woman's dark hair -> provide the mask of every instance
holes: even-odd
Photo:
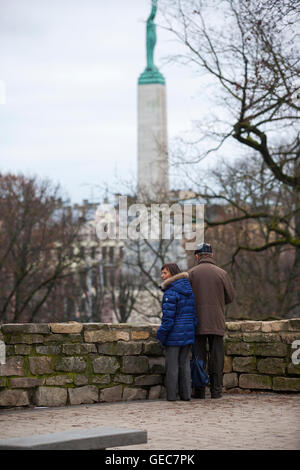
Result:
[[[167,263],[169,264],[164,264],[161,269],[161,271],[166,268],[167,269],[169,270],[171,275],[174,275],[181,272],[181,271],[177,264],[175,263]]]

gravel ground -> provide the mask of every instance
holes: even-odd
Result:
[[[148,443],[144,444],[118,448],[124,450],[217,450],[300,450],[300,394],[252,393],[246,394],[225,393],[221,399],[213,400],[209,398],[202,400],[193,399],[189,402],[180,401],[170,402],[164,400],[146,401],[136,401],[113,403],[102,403],[55,408],[5,409],[0,410],[0,438],[18,437],[27,435],[49,433],[73,429],[103,426],[112,426],[148,430]]]

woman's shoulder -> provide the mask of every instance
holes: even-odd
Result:
[[[178,294],[176,290],[171,286],[165,291],[164,290],[163,299],[164,301],[168,300],[170,298],[174,298],[178,296]]]

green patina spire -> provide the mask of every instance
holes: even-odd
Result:
[[[146,39],[147,65],[143,73],[139,76],[138,84],[147,84],[156,83],[165,84],[165,79],[158,69],[154,64],[154,49],[156,42],[156,26],[153,20],[156,14],[157,10],[157,0],[152,0],[152,9],[150,15],[147,20]]]

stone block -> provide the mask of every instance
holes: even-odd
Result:
[[[76,357],[58,357],[57,360],[55,368],[57,371],[76,372],[84,372],[86,368],[86,362],[83,358],[74,356]]]
[[[238,386],[238,374],[236,373],[227,373],[223,375],[223,385],[226,389],[233,388]]]
[[[29,404],[28,392],[23,390],[2,390],[4,391],[0,391],[0,406],[10,406],[14,407],[19,406],[28,406]]]
[[[241,330],[241,326],[242,322],[240,321],[232,321],[230,322],[226,322],[226,327],[227,331],[239,331]]]
[[[280,342],[281,338],[280,338],[279,334],[273,333],[244,333],[243,336],[243,340],[246,342],[265,343]]]
[[[232,331],[234,332],[227,332],[224,337],[224,341],[227,342],[239,342],[243,341],[243,333]]]
[[[109,342],[107,343],[97,344],[97,349],[98,353],[102,355],[106,355],[117,356],[118,354],[118,342]]]
[[[286,344],[291,344],[296,340],[300,340],[300,332],[292,332],[294,333],[288,332],[280,332],[281,341]]]
[[[261,331],[265,333],[270,333],[274,331],[273,328],[272,323],[275,323],[272,321],[262,321]],[[279,331],[278,329],[277,331]]]
[[[158,374],[156,373],[164,374],[165,372],[165,357],[150,357],[149,360],[149,372],[152,374]]]
[[[255,346],[255,355],[258,356],[263,356],[282,357],[286,357],[288,353],[288,348],[286,344],[280,343],[256,343]]]
[[[272,381],[271,377],[265,375],[253,374],[241,374],[239,378],[239,386],[240,388],[253,389],[272,389]]]
[[[0,387],[6,387],[7,380],[6,377],[0,377]]]
[[[118,341],[119,342],[110,343],[98,344],[98,350],[99,354],[116,355],[120,356],[129,355],[139,355],[142,351],[142,343],[135,342],[131,341],[130,342]]]
[[[130,336],[129,332],[125,331],[113,330],[100,329],[102,330],[91,330],[84,331],[84,340],[87,342],[97,342],[102,343],[118,341],[119,340],[128,341],[130,340]]]
[[[300,373],[300,364],[293,364],[292,362],[290,363],[289,364],[287,369],[287,373],[293,375],[299,375]]]
[[[84,375],[75,375],[74,380],[74,384],[77,386],[87,385],[88,383],[88,377]]]
[[[261,331],[261,327],[262,323],[261,321],[242,321],[240,327],[240,328],[242,332],[246,332]]]
[[[114,382],[128,384],[132,384],[133,382],[133,376],[130,375],[118,374],[114,377]]]
[[[148,372],[149,366],[149,361],[147,357],[143,356],[124,356],[123,358],[122,371],[124,373],[135,374]]]
[[[118,386],[109,387],[101,390],[100,393],[100,402],[112,402],[121,401],[122,397],[122,385],[118,385]]]
[[[49,323],[50,330],[54,333],[69,333],[67,334],[73,333],[71,334],[77,333],[81,333],[83,326],[81,323],[75,322],[66,322],[64,323]]]
[[[144,375],[142,376],[136,377],[135,381],[135,385],[144,386],[148,385],[152,385],[161,384],[162,380],[162,379],[161,375]]]
[[[278,377],[274,377],[273,380],[273,390],[278,391],[284,391],[299,392],[300,390],[300,378],[294,378]]]
[[[110,373],[114,374],[120,367],[119,361],[118,361],[116,357],[111,356],[104,356],[96,358],[92,361],[93,367],[93,369],[95,373],[99,373],[106,374],[106,373],[110,374]]]
[[[44,336],[40,334],[14,334],[9,337],[7,337],[6,342],[8,344],[36,344],[41,343],[41,345],[46,337],[46,335]]]
[[[96,345],[91,343],[89,344],[84,343],[79,346],[81,346],[81,350],[82,354],[86,354],[97,353],[97,347]]]
[[[253,356],[245,356],[243,357],[235,357],[234,356],[232,365],[233,371],[244,372],[255,372],[256,370],[256,358]]]
[[[299,331],[300,333],[300,318],[291,318],[293,319],[289,319],[289,330],[295,331]]]
[[[152,342],[144,343],[144,354],[152,356],[161,356],[163,353],[163,347],[160,343],[150,341]]]
[[[52,344],[54,345],[39,345],[35,346],[35,349],[37,354],[50,355],[56,355],[60,353],[61,347],[60,345],[56,345]]]
[[[73,378],[68,375],[57,375],[55,376],[47,377],[45,380],[45,384],[48,385],[61,386],[73,383]]]
[[[73,333],[75,334],[71,333],[69,334],[65,334],[61,335],[64,337],[64,342],[77,343],[83,343],[83,336],[81,334]]]
[[[0,343],[1,352],[0,353],[2,358],[4,354],[4,357],[14,356],[16,355],[15,350],[15,346],[17,345],[5,345],[5,343]],[[4,346],[2,345],[4,344]]]
[[[29,377],[24,377],[26,378],[11,378],[10,380],[10,384],[11,388],[31,388],[43,385],[44,384],[44,380],[42,377],[41,379]]]
[[[37,333],[42,334],[46,334],[50,332],[50,330],[47,324],[37,323],[25,323],[21,324],[4,324],[1,329],[4,334],[18,334],[31,333],[35,334]]]
[[[50,333],[49,335],[45,335],[44,340],[44,344],[49,343],[53,343],[60,344],[66,342],[66,341],[71,342],[70,337],[70,335],[66,336],[68,335],[60,334]]]
[[[147,397],[147,391],[143,389],[137,388],[133,388],[125,387],[124,391],[123,392],[123,399],[124,401],[135,400],[145,400]]]
[[[52,387],[47,387],[43,386],[38,388],[34,395],[34,402],[36,406],[56,407],[57,406],[66,406],[68,393],[66,388]]]
[[[132,340],[145,340],[149,338],[150,334],[151,333],[147,330],[141,330],[133,329],[131,333],[131,336]]]
[[[156,400],[160,398],[162,387],[160,385],[156,385],[156,386],[151,387],[149,391],[149,400]]]
[[[95,384],[109,384],[111,381],[110,375],[109,374],[105,374],[101,376],[93,376],[92,379],[92,383]],[[116,379],[115,381],[117,382]]]
[[[223,371],[224,373],[228,373],[232,371],[232,357],[228,356],[224,356],[224,367]]]
[[[15,376],[15,375],[19,376],[23,376],[24,374],[23,362],[24,358],[22,357],[17,356],[14,356],[6,358],[6,363],[4,364],[0,364],[0,376]]]
[[[29,364],[30,370],[32,374],[37,375],[50,374],[54,372],[53,364],[53,360],[51,357],[45,356],[32,356],[34,357],[29,357]]]
[[[117,354],[122,356],[127,355],[134,356],[132,355],[137,355],[141,354],[143,346],[144,345],[140,342],[135,342],[131,341],[127,343],[125,342],[119,341],[117,344]]]
[[[14,347],[14,351],[16,355],[29,355],[31,350],[31,346],[30,345],[22,344],[16,344]]]
[[[93,385],[87,385],[82,387],[74,388],[69,388],[68,390],[70,403],[71,405],[75,405],[84,404],[82,403],[90,404],[96,402],[98,402],[99,398],[99,391],[97,387]]]
[[[267,358],[258,360],[257,367],[258,371],[265,374],[276,375],[278,375],[285,374],[286,364],[285,360],[280,358],[269,357],[271,358]]]
[[[230,343],[225,343],[225,351],[226,355],[232,355],[249,356],[254,355],[255,348],[255,344],[253,343],[249,343],[239,342],[237,343],[233,342],[228,342]]]
[[[62,344],[61,347],[62,354],[73,356],[74,355],[80,355],[81,353],[81,344],[77,343],[73,344],[67,343],[69,344]]]
[[[287,320],[279,320],[277,321],[262,321],[262,324],[261,331],[266,333],[283,331],[284,330],[288,330],[289,325],[289,321]]]
[[[6,383],[7,381],[6,377],[0,377],[0,387],[6,387]]]

